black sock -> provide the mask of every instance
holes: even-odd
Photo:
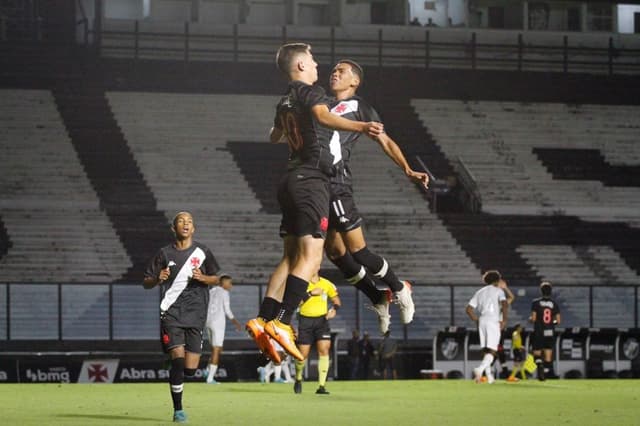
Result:
[[[265,297],[261,303],[259,312],[258,316],[262,318],[266,321],[269,321],[275,318],[280,310],[281,303],[274,299],[270,297]]]
[[[175,411],[182,410],[182,399],[184,379],[184,374],[185,358],[176,358],[171,361],[171,368],[169,372],[169,377],[172,401],[173,401],[173,406]]]
[[[544,363],[542,359],[534,356],[536,365],[537,367],[538,378],[543,380],[545,378],[544,371]]]
[[[356,262],[348,251],[345,255],[335,259],[330,259],[338,268],[343,274],[349,283],[353,285],[367,296],[373,304],[377,304],[385,297],[383,292],[377,288],[374,281],[367,273],[363,266]]]
[[[378,278],[388,285],[391,290],[395,292],[403,289],[403,284],[397,277],[384,258],[376,254],[369,251],[367,247],[366,247],[352,254],[355,260],[372,272],[374,276]]]
[[[378,289],[375,285],[375,283],[372,278],[368,275],[367,275],[355,284],[355,287],[366,295],[373,304],[377,304],[383,301],[386,296],[384,292]]]
[[[349,252],[346,252],[344,255],[334,259],[330,258],[331,262],[339,269],[348,280],[352,277],[354,277],[358,275],[362,267],[362,265],[357,262]]]
[[[308,282],[300,278],[290,274],[287,278],[285,291],[279,313],[278,312],[277,319],[285,324],[290,324],[293,314],[302,300],[308,288]]]

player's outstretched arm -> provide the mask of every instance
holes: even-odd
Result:
[[[388,157],[394,161],[412,181],[427,188],[429,181],[429,177],[426,173],[414,171],[409,165],[402,151],[395,141],[386,133],[382,133],[378,137],[374,138],[380,145]]]
[[[314,117],[320,124],[331,129],[364,133],[372,137],[376,137],[384,132],[384,127],[382,123],[376,122],[369,122],[353,121],[331,113],[325,104],[314,105],[311,110]]]

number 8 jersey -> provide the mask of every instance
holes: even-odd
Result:
[[[559,305],[552,299],[548,297],[542,297],[533,300],[532,304],[531,311],[536,313],[536,319],[534,325],[534,333],[539,336],[548,337],[552,337],[554,332],[556,315],[560,313]]]

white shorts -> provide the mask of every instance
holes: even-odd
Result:
[[[501,331],[499,322],[495,320],[484,320],[480,319],[478,326],[479,335],[480,339],[480,344],[481,348],[487,348],[492,350],[497,351],[500,340]]]
[[[205,326],[207,336],[211,346],[222,347],[223,345],[225,334],[225,328],[226,324],[213,324],[207,323]]]

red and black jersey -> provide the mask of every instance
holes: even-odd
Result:
[[[216,260],[209,248],[202,244],[194,241],[189,249],[181,250],[176,249],[174,245],[163,246],[149,263],[145,272],[145,277],[157,277],[162,269],[170,267],[170,275],[167,280],[162,283],[162,297],[160,305],[161,315],[166,324],[182,327],[190,327],[203,328],[206,320],[209,297],[209,286],[198,281],[192,279],[192,271],[198,267],[204,275],[217,275],[220,269]]]
[[[323,104],[329,106],[331,99],[327,97],[323,88],[315,85],[309,85],[300,81],[291,81],[287,93],[277,105],[274,127],[284,132],[288,141],[290,154],[288,169],[295,169],[299,167],[318,169],[328,176],[334,175],[336,171],[334,165],[340,162],[340,156],[339,141],[333,130],[320,125],[314,117],[311,111],[312,107]],[[332,138],[336,138],[332,144],[336,147],[331,146]]]
[[[555,321],[556,315],[560,313],[559,305],[552,299],[547,297],[536,298],[532,303],[531,311],[536,313],[536,320],[534,324],[534,333],[541,335],[547,335],[551,330],[551,336],[555,327]]]

